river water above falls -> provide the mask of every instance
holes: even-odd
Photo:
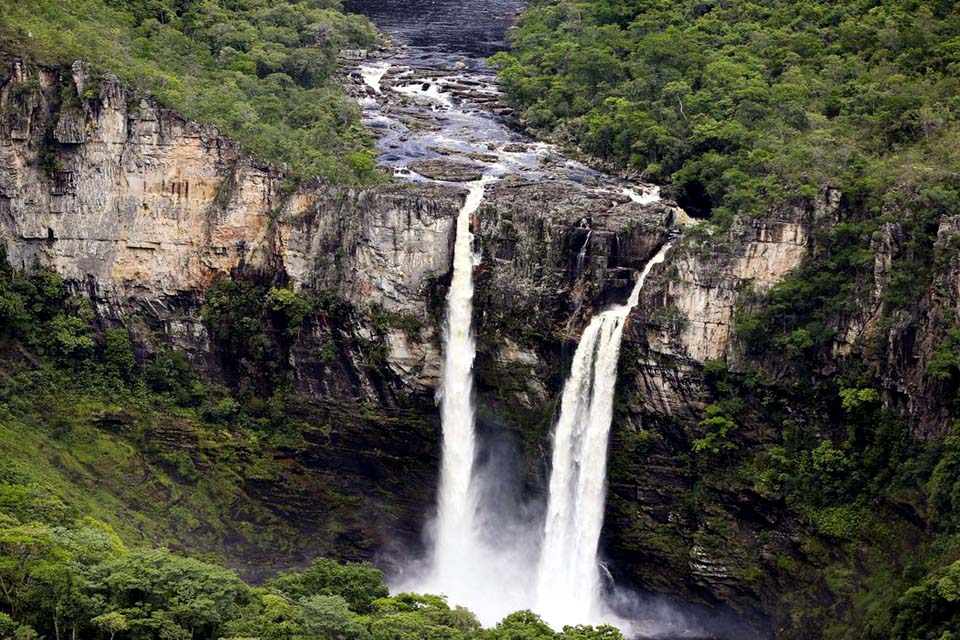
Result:
[[[573,189],[649,204],[660,198],[656,186],[629,183],[567,158],[551,145],[535,141],[513,126],[509,109],[500,102],[494,75],[483,59],[503,47],[507,29],[525,4],[518,0],[350,0],[348,10],[367,15],[393,40],[393,49],[374,53],[348,70],[352,94],[362,103],[365,122],[377,135],[378,163],[402,180],[464,185],[470,194],[459,217],[453,276],[444,331],[444,371],[439,397],[444,433],[444,454],[437,519],[429,533],[432,556],[394,581],[394,589],[444,593],[452,603],[472,609],[485,625],[491,625],[513,610],[534,609],[555,626],[613,622],[635,636],[703,637],[713,635],[668,604],[634,598],[616,614],[600,602],[563,607],[562,602],[576,603],[586,592],[599,598],[600,568],[596,547],[603,516],[605,451],[621,330],[642,284],[638,282],[629,305],[614,306],[594,322],[610,328],[601,348],[591,344],[578,351],[586,376],[608,376],[584,387],[604,390],[565,411],[592,417],[583,425],[603,441],[593,445],[590,461],[582,457],[580,431],[561,420],[555,444],[572,447],[552,459],[571,461],[565,477],[551,480],[550,509],[559,513],[545,533],[542,502],[537,517],[507,514],[484,503],[506,489],[510,475],[475,466],[480,444],[477,438],[473,395],[472,270],[477,259],[469,230],[471,218],[481,205],[485,185],[501,180],[548,181]],[[569,552],[580,573],[566,571],[561,555]],[[591,235],[588,227],[577,264],[582,264]],[[566,500],[551,495],[562,486]],[[544,606],[545,595],[561,606]],[[557,581],[551,580],[551,566],[557,566]],[[583,574],[591,584],[577,586]],[[580,492],[577,484],[594,488]]]

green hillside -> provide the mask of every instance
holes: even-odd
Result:
[[[349,182],[373,179],[372,138],[359,122],[359,107],[349,99],[334,76],[339,49],[369,47],[376,41],[376,29],[364,17],[343,14],[337,0],[276,1],[254,0],[221,3],[205,0],[19,0],[0,4],[0,48],[49,64],[69,63],[78,58],[93,63],[98,70],[112,73],[159,99],[161,103],[199,121],[218,125],[226,134],[263,159],[287,164],[294,178],[323,176]]]

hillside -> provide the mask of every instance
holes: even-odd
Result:
[[[372,179],[372,137],[359,123],[359,108],[346,95],[334,74],[340,48],[369,48],[377,40],[374,26],[361,16],[343,14],[338,0],[264,2],[257,0],[226,3],[168,0],[25,0],[5,3],[0,8],[0,47],[43,64],[68,64],[76,60],[88,61],[99,73],[111,73],[190,118],[217,126],[261,159],[287,164],[294,179],[320,175],[349,183]]]

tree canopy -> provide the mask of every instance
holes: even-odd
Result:
[[[343,14],[338,0],[21,0],[0,4],[0,47],[51,65],[85,59],[102,72],[110,72],[156,97],[163,104],[201,122],[212,123],[264,159],[287,164],[294,177],[326,176],[345,181],[372,179],[372,138],[360,123],[360,108],[346,95],[334,74],[340,48],[368,48],[376,41],[375,27],[362,16]]]

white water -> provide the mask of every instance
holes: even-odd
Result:
[[[482,201],[486,181],[481,180],[472,184],[458,216],[453,261],[453,275],[447,298],[442,385],[438,393],[443,427],[443,456],[439,492],[437,524],[433,563],[433,570],[439,578],[456,576],[463,547],[472,544],[475,533],[476,494],[471,485],[473,466],[476,451],[475,412],[473,396],[473,367],[476,349],[472,326],[474,288],[472,274],[476,259],[472,250],[473,235],[470,230],[470,220]]]
[[[641,204],[648,204],[660,200],[660,187],[655,185],[650,185],[645,187],[639,195],[634,189],[628,188],[624,188],[623,191],[624,195],[628,196],[632,201]]]
[[[373,89],[376,94],[382,93],[381,88],[381,80],[390,68],[391,65],[387,63],[382,63],[374,65],[364,66],[360,68],[361,75],[365,83]]]
[[[619,352],[625,320],[639,300],[640,291],[651,269],[664,260],[670,247],[667,242],[645,266],[635,284],[626,304],[614,306],[596,315],[584,331],[573,359],[571,371],[563,390],[560,416],[555,428],[553,457],[543,544],[536,582],[536,610],[554,629],[569,624],[595,624],[612,618],[603,608],[597,551],[603,521],[608,440],[612,418]]]
[[[424,81],[395,87],[392,89],[398,93],[410,96],[424,98],[440,104],[444,108],[448,109],[453,107],[453,103],[449,94],[442,91],[437,83],[428,81]]]
[[[584,266],[589,245],[592,234],[592,230],[588,229],[585,239],[582,246],[577,255],[577,263],[576,276],[579,277],[583,272]]]
[[[472,249],[473,235],[470,231],[470,220],[482,201],[486,183],[495,178],[486,177],[471,184],[469,193],[458,217],[454,253],[453,277],[447,299],[442,384],[439,393],[443,431],[443,454],[438,502],[438,512],[433,531],[433,551],[426,572],[397,587],[401,590],[444,594],[450,603],[469,607],[485,625],[492,625],[514,610],[528,606],[533,554],[522,541],[527,531],[509,532],[511,525],[497,521],[496,515],[480,513],[478,502],[484,483],[495,483],[496,479],[480,477],[473,471],[477,446],[473,397],[473,366],[476,348],[472,329],[473,297],[472,271],[478,260]],[[488,534],[494,527],[497,535],[495,543]],[[512,538],[511,543],[504,543],[503,536]]]

